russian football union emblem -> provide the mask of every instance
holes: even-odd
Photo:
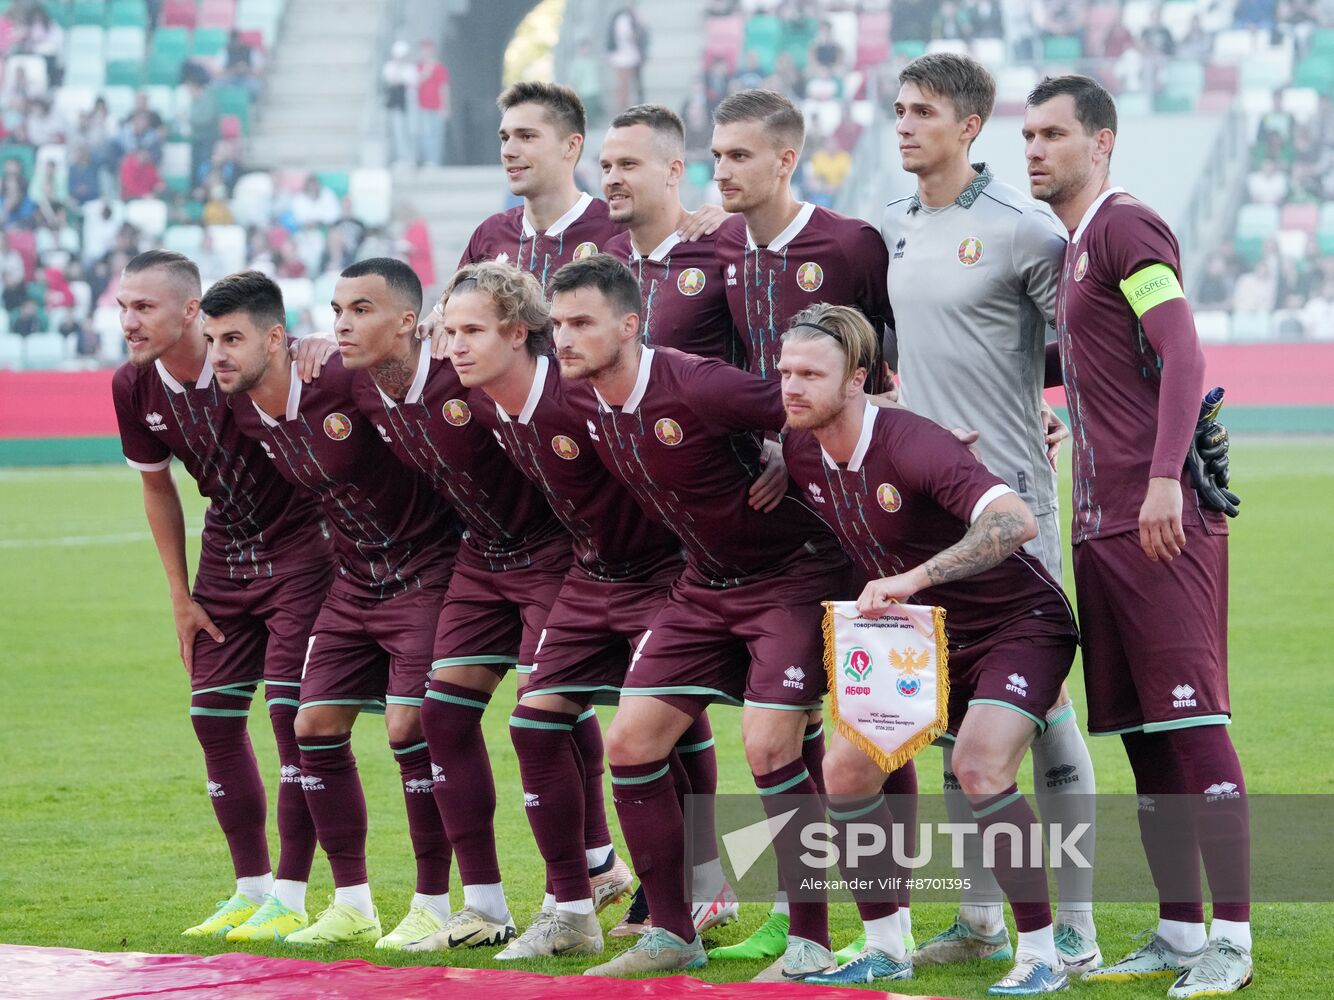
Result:
[[[557,435],[552,439],[551,444],[553,450],[557,456],[564,460],[571,461],[577,458],[580,453],[577,443],[570,437],[563,435]]]
[[[823,280],[823,268],[816,262],[809,261],[800,265],[797,271],[796,279],[799,287],[806,292],[814,292],[822,286]]]
[[[581,260],[598,253],[599,249],[596,244],[590,241],[586,241],[576,246],[573,255],[573,260]]]
[[[445,420],[450,424],[457,427],[466,425],[471,420],[471,412],[467,403],[456,398],[447,401],[442,408],[442,414]]]
[[[982,241],[975,237],[967,237],[960,243],[957,253],[958,260],[962,265],[970,267],[979,262],[982,258],[984,249]]]
[[[900,509],[902,501],[900,493],[892,484],[882,483],[878,488],[876,494],[877,501],[885,512],[893,513]]]
[[[896,683],[896,689],[901,696],[906,697],[912,697],[919,693],[921,686],[920,682],[915,678],[901,678]]]
[[[1082,280],[1087,272],[1088,266],[1088,253],[1086,251],[1081,254],[1077,260],[1074,271],[1074,279],[1077,283]]]
[[[844,669],[844,673],[853,680],[859,682],[864,682],[872,671],[872,661],[868,651],[860,647],[855,647],[848,652]]]
[[[655,435],[660,442],[670,447],[674,447],[680,444],[683,439],[683,433],[679,424],[671,418],[662,418],[655,423]]]
[[[349,418],[341,412],[335,412],[326,416],[323,422],[323,430],[329,438],[336,441],[341,441],[348,437],[352,428]]]
[[[704,289],[706,281],[705,275],[700,269],[691,267],[685,270],[680,274],[677,281],[678,289],[683,296],[692,297],[698,294]]]

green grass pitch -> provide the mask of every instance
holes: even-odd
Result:
[[[0,901],[0,940],[9,943],[115,950],[211,953],[224,943],[178,937],[231,891],[230,865],[206,797],[201,757],[186,716],[187,682],[177,658],[162,573],[142,515],[137,475],[122,466],[0,471],[0,582],[5,636],[0,705]],[[1334,549],[1325,507],[1334,489],[1334,439],[1241,441],[1233,446],[1235,484],[1245,503],[1231,542],[1231,680],[1237,720],[1232,729],[1252,792],[1329,793],[1334,790],[1334,728],[1328,721],[1334,686],[1328,666],[1334,635],[1329,572]],[[1334,953],[1334,905],[1262,904],[1254,912],[1257,976],[1250,998],[1328,997],[1330,955]],[[397,777],[378,717],[366,717],[354,734],[371,816],[369,855],[373,889],[387,931],[404,912],[412,887],[412,865]],[[497,832],[511,906],[521,927],[540,901],[543,877],[523,811],[516,762],[505,727],[513,689],[506,685],[486,719],[499,796]],[[905,992],[977,998],[1003,969],[979,966],[922,970]],[[1156,921],[1152,904],[1116,904],[1096,907],[1102,949],[1113,960],[1129,949],[1131,935]],[[714,711],[723,791],[746,792],[751,784],[740,747],[738,712],[723,707]],[[1092,743],[1100,791],[1130,792],[1132,779],[1118,741],[1100,739]],[[1165,995],[1166,982],[1142,986],[1074,986],[1075,994],[1142,999]],[[913,906],[918,941],[947,925],[952,907],[939,903]],[[278,769],[261,700],[251,730],[266,777]],[[743,906],[742,922],[716,933],[716,942],[737,941],[763,918],[764,906]],[[846,944],[857,928],[854,908],[841,904],[831,913],[836,945]],[[706,980],[749,978],[758,968],[719,961],[702,972]],[[314,911],[331,892],[327,867],[318,855],[309,900]],[[923,789],[937,787],[940,757],[930,749],[918,761]],[[585,963],[571,958],[523,966],[546,973],[577,973]],[[453,965],[489,966],[490,949],[442,956]],[[194,496],[188,512],[196,531],[201,507]],[[393,956],[368,952],[356,955],[390,965]],[[603,915],[606,927],[619,917],[620,905]],[[353,953],[325,951],[311,957],[351,957]],[[1074,679],[1082,717],[1082,683]]]

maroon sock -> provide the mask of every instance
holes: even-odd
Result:
[[[1225,725],[1208,725],[1165,732],[1186,777],[1185,789],[1194,805],[1194,828],[1210,889],[1213,917],[1243,923],[1250,920],[1250,834],[1245,782],[1241,766]]]
[[[448,893],[452,852],[433,793],[434,784],[429,749],[425,740],[415,743],[390,743],[402,780],[409,834],[416,861],[416,892],[425,895],[440,895]]]
[[[664,758],[650,763],[633,765],[611,765],[614,804],[629,851],[647,898],[654,926],[663,928],[689,942],[695,938],[691,912],[690,893],[684,870],[684,823],[668,761]]]
[[[583,846],[587,849],[604,847],[612,842],[608,826],[604,801],[603,778],[605,767],[604,745],[599,721],[594,709],[590,707],[579,716],[572,733],[573,743],[581,761],[584,793],[583,812]]]
[[[1135,779],[1141,840],[1159,899],[1159,918],[1190,923],[1204,922],[1198,843],[1195,837],[1187,797],[1182,793],[1189,786],[1165,733],[1123,733],[1122,738]]]
[[[315,827],[302,788],[300,777],[300,753],[294,731],[297,708],[294,700],[271,696],[268,701],[270,717],[278,752],[280,768],[277,802],[277,822],[280,844],[280,856],[276,874],[276,879],[300,882],[308,882],[317,843]]]
[[[688,784],[690,799],[687,807],[690,864],[699,865],[719,858],[715,825],[715,799],[717,788],[717,760],[713,736],[707,714],[701,713],[677,742],[675,752],[679,759]]]
[[[869,796],[829,796],[828,814],[831,825],[835,828],[835,840],[839,849],[840,869],[846,880],[855,887],[852,892],[860,917],[865,921],[886,917],[898,912],[897,892],[893,880],[899,873],[892,854],[893,816],[882,792]],[[848,863],[849,825],[858,826],[878,825],[884,836],[884,848],[873,856],[860,856],[854,867]],[[864,851],[870,847],[862,833],[857,839]]]
[[[302,770],[301,780],[307,803],[315,824],[320,844],[328,857],[335,887],[365,884],[368,880],[366,861],[367,809],[354,755],[350,745],[351,733],[311,737],[299,745]]]
[[[260,876],[271,871],[265,826],[267,805],[263,783],[247,732],[248,700],[218,692],[194,695],[191,700],[190,718],[204,756],[207,778],[207,791],[229,848],[236,877]]]
[[[804,850],[800,842],[801,829],[809,824],[818,824],[824,821],[824,812],[818,788],[802,756],[771,772],[753,776],[766,813],[772,819],[796,808],[798,814],[791,817],[774,840],[780,878],[784,886],[801,886],[806,872],[799,858]],[[829,944],[827,899],[822,891],[817,893],[788,891],[790,914],[790,935],[804,938],[827,948]]]
[[[481,726],[482,717],[491,694],[431,678],[422,708],[422,725],[430,750],[431,760],[440,769],[435,772],[434,795],[454,852],[463,885],[501,883],[494,834],[496,795],[494,781]]]
[[[802,751],[802,760],[819,794],[823,796],[826,792],[823,774],[823,765],[825,750],[825,741],[822,720],[806,725],[803,736]]]
[[[994,876],[1010,903],[1017,930],[1023,932],[1038,930],[1052,923],[1048,886],[1045,867],[1029,865],[1031,843],[1038,819],[1016,785],[1012,785],[997,795],[968,797],[969,804],[979,824],[979,834],[985,838],[992,827],[1007,824],[1018,833],[1000,832],[994,838]],[[1015,865],[1015,854],[1020,862]]]
[[[902,830],[903,855],[906,859],[916,857],[918,829],[917,821],[918,805],[918,785],[915,764],[912,760],[888,775],[881,790],[888,797],[888,806],[898,828]],[[895,873],[902,877],[898,894],[898,906],[903,909],[911,905],[910,870],[904,869]]]
[[[577,753],[571,734],[577,725],[572,714],[539,710],[520,703],[514,710],[510,720],[510,734],[518,759],[524,795],[525,814],[532,828],[536,843],[546,864],[547,888],[559,902],[588,899],[592,896],[585,853],[583,799],[570,791],[579,787]]]

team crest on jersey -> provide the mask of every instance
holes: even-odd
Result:
[[[896,487],[888,483],[883,483],[877,488],[876,498],[879,505],[888,513],[894,513],[900,509],[902,502],[901,496]]]
[[[577,245],[573,254],[573,260],[581,260],[591,256],[599,252],[598,246],[590,240]]]
[[[700,269],[692,267],[683,271],[679,276],[677,281],[678,289],[683,296],[692,297],[700,293],[705,288],[706,277]]]
[[[1074,271],[1074,280],[1077,282],[1082,281],[1087,272],[1089,260],[1087,250],[1081,254],[1077,260]]]
[[[983,242],[975,237],[966,237],[959,245],[957,252],[958,261],[964,266],[971,267],[981,260],[984,250]]]
[[[556,435],[551,441],[551,446],[556,455],[562,459],[569,461],[576,459],[580,453],[577,443],[570,437],[563,435]]]
[[[467,403],[456,398],[447,401],[443,404],[442,413],[445,420],[453,426],[460,427],[468,424],[471,418],[471,412]]]
[[[329,438],[335,441],[345,440],[350,434],[352,427],[350,420],[346,415],[340,412],[335,412],[326,416],[323,422],[323,430]]]
[[[822,267],[816,262],[809,261],[804,263],[798,268],[796,277],[798,286],[806,292],[814,292],[822,286],[824,276]]]
[[[660,442],[670,447],[675,447],[683,441],[683,433],[679,424],[671,418],[662,418],[655,423],[655,435]]]

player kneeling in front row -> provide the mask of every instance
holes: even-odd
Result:
[[[817,305],[798,314],[784,338],[779,368],[788,425],[783,454],[792,478],[809,491],[813,506],[871,578],[857,604],[863,616],[878,617],[895,601],[940,605],[946,609],[950,656],[949,732],[956,737],[953,765],[986,842],[989,829],[1005,823],[1011,830],[995,833],[995,875],[1010,901],[1019,933],[1016,966],[988,991],[992,995],[1026,996],[1063,989],[1069,984],[1055,947],[1045,869],[1013,865],[1014,856],[1026,858],[1036,818],[1014,781],[1027,749],[1046,724],[1044,715],[1069,671],[1077,641],[1074,619],[1065,596],[1037,559],[1020,548],[1037,530],[1026,502],[981,464],[949,432],[910,411],[868,404],[862,385],[876,358],[876,335],[860,312],[841,306]],[[850,821],[891,823],[881,792],[886,773],[841,734],[834,734],[824,768],[830,815],[836,827]],[[896,903],[857,899],[867,932],[866,951],[834,972],[805,977],[807,982],[844,983],[910,978],[912,970],[895,917]]]

